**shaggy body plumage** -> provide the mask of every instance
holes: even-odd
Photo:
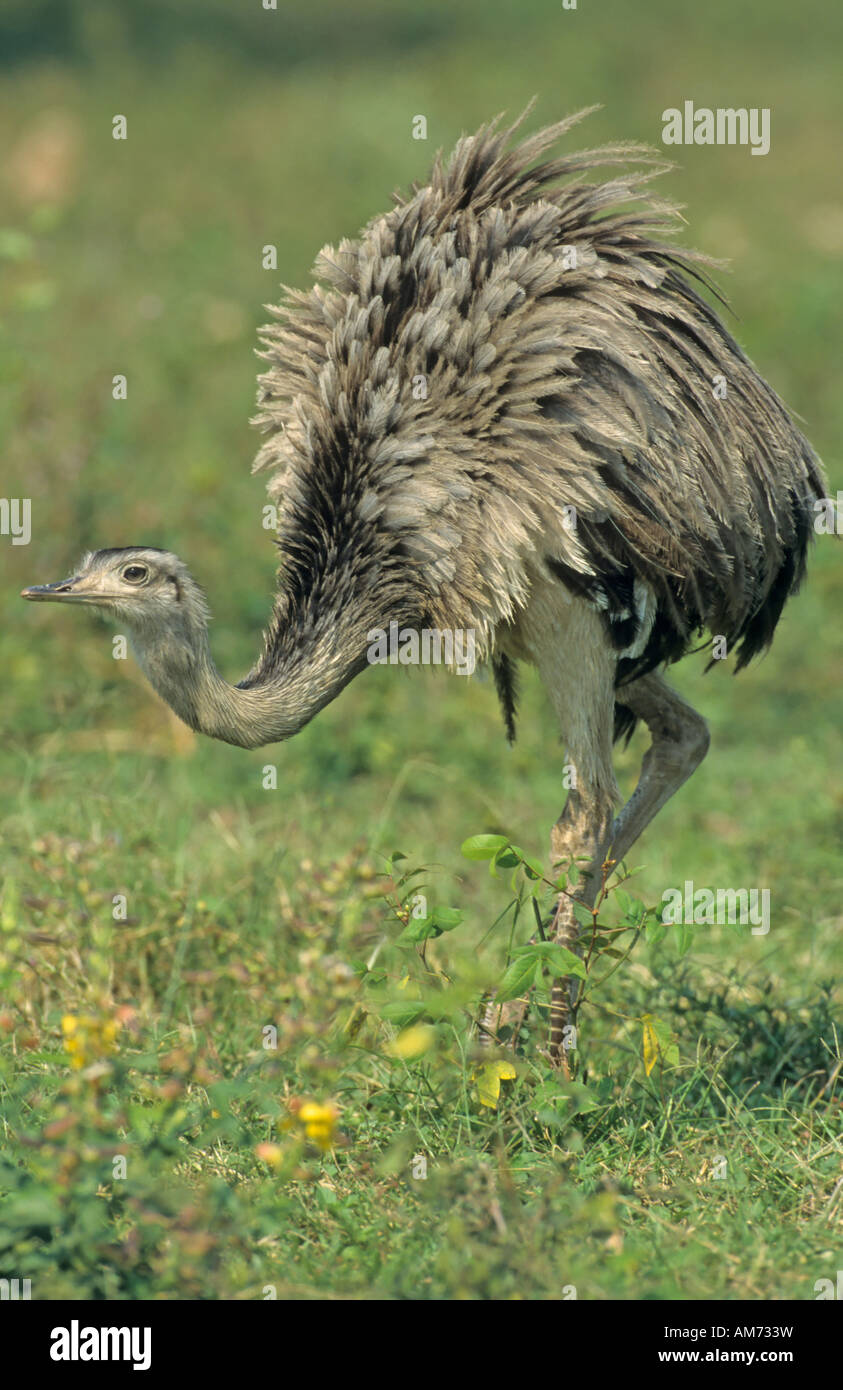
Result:
[[[406,606],[441,628],[474,627],[485,650],[526,605],[537,568],[601,609],[622,679],[680,656],[703,630],[723,634],[741,665],[769,641],[785,598],[802,574],[813,497],[824,495],[817,459],[787,413],[689,279],[711,262],[656,239],[675,224],[676,210],[649,195],[650,171],[587,184],[579,175],[606,165],[655,162],[649,150],[619,145],[531,166],[579,116],[535,134],[512,152],[493,125],[459,143],[447,165],[437,160],[428,184],[369,225],[358,239],[321,251],[315,271],[328,287],[289,295],[278,326],[264,330],[268,371],[261,378],[259,426],[271,432],[254,466],[272,470],[270,493],[282,506],[279,537],[291,601],[320,597],[331,569],[337,587],[386,572]],[[257,680],[271,663],[278,636],[274,629]],[[725,382],[725,400],[713,395],[717,378]]]
[[[537,665],[556,709],[578,780],[551,838],[554,862],[579,854],[592,861],[578,892],[591,901],[606,855],[616,860],[705,754],[706,725],[655,673],[707,633],[724,638],[739,667],[769,643],[785,600],[799,583],[823,477],[813,451],[698,289],[711,262],[666,243],[678,211],[650,194],[659,158],[640,146],[619,145],[536,163],[579,117],[571,117],[510,148],[511,135],[492,124],[459,142],[448,163],[437,158],[429,180],[350,240],[320,252],[311,291],[288,291],[275,323],[264,330],[257,424],[268,434],[254,467],[269,472],[269,493],[279,507],[280,584],[262,655],[247,679],[232,688],[216,673],[207,645],[207,614],[200,592],[176,556],[142,547],[94,553],[71,581],[26,591],[28,597],[91,601],[125,618],[148,676],[188,724],[247,747],[292,735],[365,667],[369,631],[390,623],[474,631],[479,653],[491,659],[508,726],[513,733],[518,660]],[[654,736],[635,795],[620,814],[611,757],[612,734],[630,731],[641,718]],[[550,1052],[560,1059],[572,1005],[567,991],[556,988]],[[562,898],[554,926],[560,941],[576,941],[570,899]],[[613,165],[622,171],[600,182],[582,176]]]

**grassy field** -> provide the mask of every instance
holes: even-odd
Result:
[[[470,1024],[481,991],[499,979],[510,946],[531,934],[530,881],[460,855],[467,836],[499,833],[540,859],[563,801],[561,749],[543,690],[527,673],[518,742],[507,748],[491,683],[375,667],[290,744],[248,753],[194,737],[154,698],[131,661],[113,660],[111,630],[88,614],[24,606],[19,588],[68,575],[84,549],[141,542],[177,549],[210,595],[219,668],[238,679],[254,660],[270,601],[276,557],[261,523],[262,483],[252,478],[255,332],[281,280],[302,286],[318,247],[352,233],[462,132],[539,94],[535,122],[602,101],[578,138],[660,141],[662,109],[683,104],[771,108],[771,152],[687,146],[664,187],[687,206],[686,242],[728,260],[738,336],[827,460],[832,492],[843,485],[839,343],[843,316],[843,198],[839,186],[843,18],[821,1],[694,5],[665,0],[564,9],[545,0],[313,3],[273,13],[217,1],[201,6],[55,6],[39,28],[39,5],[8,4],[0,25],[3,53],[0,362],[3,496],[32,498],[31,543],[0,537],[3,703],[0,958],[0,1276],[32,1278],[32,1298],[385,1298],[559,1298],[573,1286],[579,1299],[814,1299],[814,1283],[843,1267],[843,1168],[840,992],[843,648],[839,545],[821,537],[803,593],[788,607],[770,655],[737,678],[692,656],[674,681],[711,722],[712,752],[635,849],[631,904],[609,895],[609,923],[681,885],[770,888],[770,934],[701,926],[693,939],[650,927],[584,1013],[575,1082],[550,1076],[533,1026],[495,1103]],[[415,892],[457,925],[419,951],[402,917]],[[622,789],[631,790],[646,741],[640,732],[617,758]],[[663,1043],[654,1066],[645,1065],[643,1016],[656,1018]],[[261,268],[261,247],[278,246],[278,272]],[[428,141],[410,138],[415,114],[428,116]],[[110,138],[115,114],[127,116],[128,140]],[[128,399],[112,400],[114,374],[127,375]]]

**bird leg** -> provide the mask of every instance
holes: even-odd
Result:
[[[606,806],[597,798],[585,798],[573,791],[551,837],[552,860],[555,865],[585,853],[590,861],[581,871],[573,896],[561,895],[554,927],[554,939],[571,950],[578,951],[579,929],[572,904],[578,900],[591,909],[604,879],[627,853],[651,820],[700,764],[710,744],[706,721],[656,674],[650,674],[622,688],[619,701],[646,723],[653,741],[644,756],[640,777],[632,796],[607,827]],[[551,997],[550,1060],[568,1074],[567,1051],[575,1040],[577,980],[555,979]]]
[[[551,864],[556,878],[573,862],[578,872],[560,896],[549,936],[572,951],[579,950],[580,928],[573,908],[576,901],[591,909],[612,867],[623,858],[655,815],[691,774],[707,752],[709,737],[704,719],[654,672],[615,690],[617,655],[606,642],[603,622],[592,605],[571,596],[560,602],[558,585],[535,580],[530,607],[520,617],[515,656],[534,662],[556,710],[574,774],[565,808],[551,833]],[[612,764],[615,703],[627,707],[648,726],[653,742],[644,757],[636,790],[615,817],[615,808],[620,800]],[[574,1044],[579,982],[574,978],[555,978],[552,984],[549,1053],[552,1062],[568,1073],[568,1051]],[[510,1028],[510,1039],[516,1037],[530,1006],[527,998],[499,1004],[492,998],[483,1018],[483,1037],[494,1040],[502,1023]]]
[[[554,876],[565,873],[568,878],[568,888],[560,894],[550,939],[579,955],[580,926],[575,915],[575,902],[592,908],[604,877],[603,864],[611,843],[614,805],[611,798],[571,789],[561,816],[551,831],[551,865]],[[551,989],[549,1052],[551,1062],[569,1075],[568,1050],[575,1046],[576,1002],[579,980],[575,977],[555,977]],[[570,865],[576,865],[576,876],[570,873]]]
[[[554,878],[566,870],[571,860],[577,861],[577,883],[560,896],[549,935],[574,950],[578,934],[571,897],[591,905],[599,888],[601,868],[610,841],[613,815],[620,798],[612,766],[612,740],[614,721],[614,686],[617,656],[606,639],[603,621],[593,605],[573,595],[565,595],[557,581],[535,576],[528,608],[520,615],[517,632],[508,634],[514,655],[535,664],[554,707],[568,754],[566,785],[570,788],[565,808],[551,834],[551,858]],[[571,1021],[572,981],[555,979],[551,999],[551,1054],[558,1063],[567,1062],[562,1044],[574,1040],[566,1031]],[[486,1033],[496,1036],[498,1021],[510,1026],[510,1036],[516,1035],[530,1006],[528,998],[500,1004],[493,999],[487,1008],[483,1022]]]
[[[624,858],[639,836],[661,808],[690,776],[705,756],[710,742],[707,722],[657,674],[651,673],[617,691],[617,702],[627,707],[648,726],[653,741],[643,758],[639,781],[632,795],[617,816],[612,830],[611,859],[617,862]]]
[[[579,866],[578,881],[571,895],[561,894],[553,929],[554,940],[578,953],[580,930],[574,911],[574,901],[592,909],[599,890],[614,867],[624,857],[651,820],[700,764],[710,744],[706,721],[656,674],[650,674],[622,689],[619,701],[645,722],[653,740],[644,757],[640,777],[631,797],[612,822],[611,807],[605,797],[571,791],[565,808],[551,835],[551,853],[554,871],[566,861],[585,856],[588,862]],[[574,978],[553,980],[549,1051],[551,1061],[569,1074],[567,1051],[575,1042],[578,981]]]

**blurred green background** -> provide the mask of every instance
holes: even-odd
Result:
[[[191,736],[167,713],[129,662],[112,660],[110,630],[88,614],[25,606],[19,588],[66,576],[85,549],[141,542],[176,549],[208,592],[215,618],[211,639],[220,669],[237,680],[253,662],[271,601],[275,559],[270,536],[260,528],[264,481],[248,472],[259,441],[247,422],[254,409],[256,332],[282,281],[302,287],[318,248],[355,232],[398,188],[424,176],[434,152],[502,110],[514,115],[537,95],[531,128],[591,103],[602,103],[570,145],[625,139],[659,144],[663,108],[682,105],[771,108],[771,153],[760,159],[741,146],[668,149],[680,166],[662,180],[663,191],[686,206],[685,242],[731,262],[721,279],[738,315],[733,329],[828,464],[832,493],[843,484],[840,346],[843,323],[843,192],[841,170],[843,12],[820,0],[715,0],[582,2],[574,11],[548,0],[311,1],[264,12],[258,0],[180,0],[180,4],[4,0],[0,13],[0,274],[0,423],[3,496],[32,498],[32,543],[1,542],[4,859],[38,901],[44,836],[91,853],[94,884],[124,884],[145,902],[140,915],[152,930],[172,890],[229,900],[248,954],[250,931],[268,931],[303,862],[327,866],[359,845],[368,853],[400,848],[439,869],[443,900],[461,903],[477,940],[501,907],[492,881],[467,870],[457,847],[468,834],[499,829],[539,855],[563,803],[561,749],[545,695],[528,673],[516,747],[506,748],[492,685],[419,670],[367,672],[290,745],[248,753]],[[736,965],[755,981],[773,981],[783,1007],[839,970],[843,646],[839,547],[822,537],[803,594],[788,607],[771,654],[739,678],[694,656],[675,672],[677,684],[712,723],[713,751],[633,852],[647,900],[680,883],[770,887],[774,920],[769,939],[709,935],[699,957],[714,974]],[[630,791],[645,742],[641,732],[618,760],[623,790]],[[278,246],[278,273],[261,268],[261,247]],[[278,791],[262,790],[264,763],[278,764]],[[128,400],[111,399],[113,374],[128,376]],[[411,138],[414,115],[427,116],[428,141]],[[113,115],[127,117],[128,140],[112,140]]]

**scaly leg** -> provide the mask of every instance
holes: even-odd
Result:
[[[647,724],[653,740],[643,759],[641,773],[635,790],[606,833],[606,805],[593,795],[587,802],[571,797],[551,836],[554,861],[586,853],[591,861],[581,875],[574,897],[591,909],[601,885],[604,860],[608,871],[626,855],[648,824],[698,766],[709,748],[709,733],[704,719],[654,672],[617,691],[617,699]],[[567,1070],[565,1055],[575,1021],[576,979],[555,981],[552,992],[550,1050],[551,1061]],[[571,899],[561,898],[556,921],[555,938],[570,950],[577,950],[579,931]]]
[[[577,884],[561,896],[550,935],[571,950],[578,951],[580,933],[571,898],[592,907],[611,862],[620,862],[655,815],[698,766],[708,749],[709,737],[705,720],[654,672],[614,691],[616,654],[607,645],[602,622],[592,606],[573,598],[560,602],[558,589],[536,587],[533,605],[518,634],[523,648],[517,654],[535,662],[556,710],[576,776],[564,809],[551,834],[551,861],[555,875],[573,860],[578,867]],[[613,821],[614,807],[620,799],[611,764],[615,701],[646,722],[652,737],[635,791]],[[552,1061],[567,1071],[567,1047],[571,1042],[578,981],[555,979],[552,989],[549,1051]],[[527,1013],[528,1001],[522,1000],[500,1006],[491,1000],[484,1021],[488,1035],[495,1036],[500,1020],[509,1024],[516,1033]]]
[[[597,793],[579,790],[570,792],[563,812],[551,832],[551,863],[553,876],[566,871],[569,861],[575,861],[577,870],[576,884],[560,896],[552,933],[553,939],[572,952],[579,954],[580,925],[575,915],[575,901],[591,909],[601,885],[603,864],[611,844],[613,821],[613,801]],[[553,1064],[561,1067],[568,1074],[568,1051],[575,1043],[575,1004],[579,981],[577,977],[555,977],[551,991],[549,1055]]]
[[[617,702],[629,708],[646,723],[652,737],[652,743],[644,757],[639,781],[632,795],[617,817],[612,830],[611,859],[620,861],[660,809],[690,776],[708,752],[710,739],[706,721],[658,675],[652,673],[616,691]]]

